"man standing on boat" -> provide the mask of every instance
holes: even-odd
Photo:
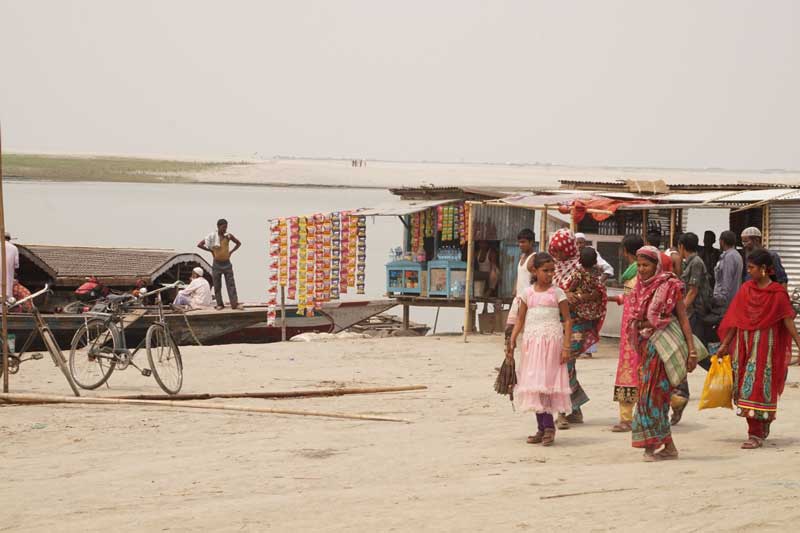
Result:
[[[238,308],[238,301],[232,265],[230,259],[231,255],[239,249],[242,243],[233,235],[227,232],[228,222],[224,218],[217,221],[217,231],[210,234],[196,245],[201,249],[211,252],[213,257],[212,274],[217,310],[224,309],[224,303],[222,297],[222,278],[224,274],[228,296],[233,310]],[[229,248],[231,242],[235,243],[233,249]]]

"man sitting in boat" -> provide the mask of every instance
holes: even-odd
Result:
[[[212,302],[212,296],[210,286],[204,275],[204,270],[200,267],[195,267],[192,272],[190,284],[185,288],[179,291],[173,303],[176,305],[186,306],[191,309],[201,309],[210,307]]]

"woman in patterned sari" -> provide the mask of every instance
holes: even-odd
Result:
[[[666,329],[676,315],[688,349],[687,369],[691,372],[697,364],[697,356],[689,323],[682,297],[682,281],[670,272],[663,272],[659,250],[651,246],[644,246],[637,251],[637,284],[624,305],[632,307],[628,328],[629,342],[637,349],[639,360],[639,376],[638,399],[632,423],[632,446],[638,448],[644,448],[644,461],[653,461],[678,458],[678,451],[673,442],[669,418],[671,386],[664,363],[651,339],[656,332]]]
[[[751,279],[743,284],[728,309],[718,329],[722,343],[718,352],[732,355],[734,398],[738,415],[747,418],[749,439],[740,446],[745,449],[760,448],[769,433],[771,422],[775,419],[778,400],[783,391],[788,367],[791,361],[791,340],[800,347],[800,339],[794,324],[795,313],[785,287],[771,279],[773,265],[770,253],[763,249],[752,253],[747,260],[747,269]]]
[[[599,330],[604,317],[599,320],[582,320],[575,314],[575,306],[580,303],[587,303],[597,301],[602,301],[604,295],[597,291],[577,294],[570,291],[573,279],[579,268],[579,255],[576,241],[572,232],[567,229],[561,229],[553,234],[549,242],[548,251],[555,259],[555,275],[552,283],[566,292],[570,306],[570,310],[573,321],[572,334],[572,356],[567,364],[567,367],[571,389],[572,413],[560,413],[556,422],[557,429],[568,429],[571,423],[583,423],[582,405],[588,402],[589,398],[578,381],[575,362],[577,356],[599,341]]]
[[[619,354],[613,397],[614,401],[619,403],[619,422],[612,427],[612,432],[631,432],[633,412],[638,396],[639,374],[639,360],[635,345],[630,344],[626,330],[626,325],[630,322],[631,306],[625,305],[622,312]],[[634,234],[624,236],[622,243],[622,252],[624,257],[630,264],[620,277],[624,287],[624,295],[617,297],[617,303],[623,306],[627,296],[631,294],[636,284],[637,278],[637,251],[645,245],[641,236]]]

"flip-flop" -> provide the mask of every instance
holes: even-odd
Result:
[[[756,437],[751,436],[748,440],[742,443],[741,448],[744,449],[756,449],[762,447],[763,441]]]
[[[626,423],[622,422],[624,423],[619,423],[612,426],[611,431],[614,432],[628,432],[632,431],[632,427],[630,423]]]
[[[529,444],[539,444],[541,443],[543,439],[544,433],[543,431],[539,431],[535,434],[527,437],[526,442]]]
[[[660,451],[653,454],[660,460],[678,460],[679,456],[678,452],[667,452],[665,449]]]

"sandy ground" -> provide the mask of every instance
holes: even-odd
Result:
[[[493,393],[494,368],[502,360],[500,336],[482,336],[464,345],[458,337],[412,338],[185,348],[185,392],[281,390],[333,386],[429,385],[427,391],[366,396],[289,400],[225,400],[229,403],[402,417],[413,423],[405,424],[124,406],[0,406],[0,472],[0,530],[5,531],[425,531],[626,530],[788,530],[800,517],[800,368],[793,367],[772,436],[763,450],[739,450],[746,423],[725,409],[696,412],[696,402],[705,374],[701,369],[689,379],[695,398],[674,434],[683,458],[676,462],[642,463],[640,452],[630,447],[630,435],[609,432],[618,412],[611,398],[617,346],[606,340],[595,359],[578,361],[579,375],[592,400],[585,408],[586,424],[558,433],[555,447],[544,448],[523,442],[534,429],[532,414],[512,413],[507,399]],[[43,361],[28,363],[12,380],[12,391],[67,393],[66,386],[55,368]],[[128,371],[112,375],[111,388],[99,393],[159,392],[153,380]],[[602,493],[569,496],[588,490]]]

